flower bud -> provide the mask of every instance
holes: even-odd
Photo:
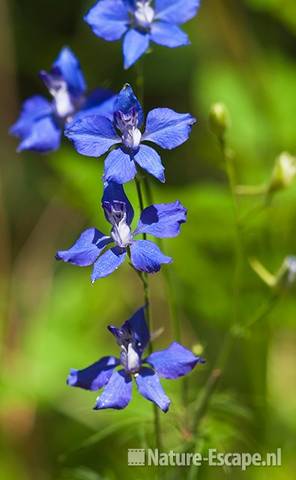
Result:
[[[230,125],[230,116],[228,111],[226,107],[223,103],[220,102],[213,104],[210,110],[209,117],[209,121],[210,127],[212,131],[217,137],[222,138]]]
[[[202,345],[200,344],[197,344],[193,345],[192,349],[193,353],[197,356],[199,356],[203,353],[204,349]]]
[[[276,286],[280,288],[284,288],[285,289],[290,288],[295,285],[296,281],[296,257],[294,256],[289,256],[284,259],[284,260],[282,265],[276,277]]]
[[[296,175],[296,158],[290,155],[289,153],[283,152],[277,159],[273,170],[272,175],[268,189],[269,193],[272,193],[289,187],[294,179]]]

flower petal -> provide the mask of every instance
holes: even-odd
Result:
[[[88,12],[84,19],[96,35],[108,41],[114,41],[120,39],[126,31],[128,27],[129,21],[128,9],[123,0],[100,0]]]
[[[142,353],[148,344],[150,339],[150,336],[148,328],[145,317],[145,307],[141,307],[129,320],[127,320],[121,328],[128,327],[133,334],[136,340],[139,344],[137,346]]]
[[[180,225],[186,222],[187,211],[179,201],[172,203],[152,205],[144,209],[141,215],[139,223],[135,232],[133,233],[136,235],[142,233],[150,234],[158,238],[169,238],[176,237],[180,232]]]
[[[132,381],[131,377],[122,370],[114,370],[111,377],[109,381],[105,387],[102,393],[97,399],[96,404],[94,408],[95,410],[111,408],[116,409],[122,409],[126,407],[131,400],[132,388]]]
[[[189,114],[180,114],[168,108],[157,108],[151,111],[150,111],[147,117],[146,129],[142,139],[146,141],[150,141],[155,143],[163,148],[172,149],[184,143],[189,137],[192,126],[197,120]]]
[[[167,412],[169,408],[170,404],[170,400],[165,393],[160,383],[158,375],[151,369],[146,367],[142,367],[139,373],[135,378],[138,390],[141,395],[148,400],[156,404],[163,412]]]
[[[91,157],[99,157],[108,151],[110,147],[117,143],[121,142],[120,138],[117,135],[110,120],[102,116],[96,115],[89,115],[72,122],[65,128],[65,135],[73,142],[74,146],[78,153]]]
[[[41,96],[33,96],[28,99],[23,103],[21,113],[17,121],[10,129],[10,134],[22,138],[29,135],[34,122],[44,117],[49,115],[53,112],[53,108],[51,103]]]
[[[119,112],[126,114],[130,113],[134,109],[138,116],[138,128],[142,125],[144,118],[144,114],[141,105],[132,88],[129,84],[125,84],[117,96],[114,106],[114,116],[116,116],[116,113]]]
[[[185,348],[177,342],[173,342],[168,348],[162,351],[152,353],[145,361],[151,365],[156,371],[158,375],[164,378],[171,379],[175,379],[185,375],[191,371],[195,367],[197,363],[204,363],[204,361],[201,357],[197,357],[190,351]]]
[[[123,150],[120,146],[119,148],[112,150],[105,159],[104,180],[108,182],[112,181],[121,184],[128,182],[134,178],[137,172],[135,164],[133,160],[129,154],[123,151]]]
[[[161,264],[167,264],[172,262],[172,258],[165,256],[161,251],[157,245],[150,241],[146,240],[138,240],[133,242],[130,248],[131,250],[131,261],[134,267],[138,270],[149,273],[154,273],[159,271],[161,267]]]
[[[198,9],[200,4],[200,0],[155,0],[156,19],[165,21],[169,23],[173,23],[178,24],[184,23],[188,21],[196,15]]]
[[[66,47],[61,50],[61,51],[53,66],[58,68],[63,78],[66,82],[71,93],[76,96],[82,95],[86,90],[86,85],[84,77],[81,69],[80,62],[70,48]]]
[[[105,236],[99,231],[95,228],[89,228],[82,233],[78,239],[70,249],[63,251],[58,251],[56,255],[56,260],[62,260],[71,264],[83,267],[88,266],[93,264],[107,244],[113,240],[109,237]]]
[[[59,148],[61,141],[61,137],[62,131],[60,127],[56,122],[53,116],[49,115],[38,120],[34,121],[28,134],[28,135],[23,137],[21,142],[17,150],[20,152],[25,150],[29,150],[34,151],[41,153],[45,153],[56,150]]]
[[[128,225],[131,225],[134,215],[134,210],[125,193],[122,185],[114,182],[106,182],[104,186],[104,191],[102,199],[102,204],[105,202],[113,203],[115,201],[123,202],[125,205],[127,218],[126,219]],[[104,209],[104,211],[106,220],[109,222],[109,218]]]
[[[152,148],[146,145],[140,145],[138,152],[134,156],[134,160],[145,170],[156,178],[163,183],[165,182],[164,167],[162,164],[161,159],[157,152]]]
[[[67,379],[67,383],[69,386],[78,387],[85,389],[94,391],[99,389],[103,387],[109,381],[115,367],[119,364],[119,360],[114,357],[110,356],[106,356],[101,359],[97,362],[86,368],[82,370],[71,369],[69,375]]]
[[[154,22],[151,27],[151,40],[160,45],[165,46],[171,48],[175,48],[180,46],[189,45],[190,43],[189,39],[187,34],[181,30],[178,26],[173,24],[160,21],[161,22]]]
[[[149,46],[150,36],[148,33],[141,32],[134,29],[130,29],[126,34],[123,41],[124,68],[127,69],[131,67],[147,50]]]
[[[95,263],[94,266],[91,278],[93,283],[99,278],[103,278],[109,275],[119,267],[124,261],[126,257],[126,251],[118,247],[114,247],[102,254]]]

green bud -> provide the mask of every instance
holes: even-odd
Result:
[[[196,344],[192,346],[192,350],[193,352],[196,356],[199,356],[203,353],[203,349],[204,350],[202,345],[200,344]]]
[[[294,286],[296,282],[296,257],[292,256],[289,256],[284,259],[283,263],[276,276],[276,287],[284,289],[286,289],[290,288]]]
[[[209,121],[210,127],[212,131],[216,136],[220,138],[224,136],[225,132],[227,131],[230,126],[230,116],[227,107],[223,103],[220,102],[213,104],[210,110],[209,117]]]
[[[289,187],[293,181],[296,175],[296,158],[288,153],[284,152],[276,159],[276,162],[272,174],[268,189],[269,193],[273,193],[273,192],[285,189]]]

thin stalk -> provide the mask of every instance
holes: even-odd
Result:
[[[143,109],[144,107],[144,62],[142,58],[141,60],[136,63],[136,79],[137,95],[140,103],[141,103]]]
[[[264,184],[262,185],[240,185],[236,186],[235,190],[237,195],[244,196],[255,196],[266,195],[266,194],[268,190],[268,186]]]
[[[172,276],[173,270],[172,266],[169,268],[163,267],[162,272],[165,284],[167,303],[168,301],[169,314],[172,327],[172,331],[174,339],[181,344],[181,328],[179,320],[178,307],[174,290],[173,280]],[[188,422],[187,412],[188,398],[188,380],[186,376],[181,379],[181,401],[185,411],[185,418],[184,423],[187,424]],[[146,175],[144,178],[144,185],[146,201],[150,205],[154,204],[154,199],[150,181]],[[157,243],[160,249],[164,252],[164,243],[162,239],[157,239]]]
[[[241,283],[241,276],[243,264],[243,251],[242,232],[239,211],[239,206],[236,191],[236,178],[232,154],[227,147],[224,135],[218,138],[224,162],[226,172],[228,179],[230,192],[232,200],[235,223],[235,267],[233,287],[233,326],[237,325],[240,319],[239,314]],[[223,370],[231,350],[233,338],[233,332],[231,328],[226,334],[219,354],[206,383],[203,394],[194,411],[192,425],[192,431],[195,436],[195,447],[197,442],[197,435],[200,424],[208,409],[211,398],[217,386]]]
[[[253,318],[252,318],[245,324],[244,328],[247,329],[254,325],[255,324],[260,322],[266,318],[273,309],[276,304],[279,300],[280,297],[278,292],[274,291],[272,294],[269,298],[258,310],[255,314]]]
[[[178,318],[178,308],[174,293],[172,277],[171,273],[172,267],[168,269],[164,267],[162,270],[163,276],[165,281],[165,285],[170,315],[171,322],[173,331],[174,339],[179,342],[181,341],[181,331],[180,324]],[[146,175],[143,182],[145,191],[146,202],[151,206],[154,202],[153,193],[150,182]],[[164,243],[162,239],[157,239],[157,243],[160,249],[164,252]]]
[[[136,175],[135,180],[135,181],[137,193],[139,203],[140,211],[142,212],[144,209],[144,199],[142,191],[141,183],[138,177]],[[143,239],[146,239],[146,234],[144,234],[143,235]],[[144,236],[145,235],[145,238]]]
[[[219,140],[221,150],[225,166],[226,173],[228,178],[229,186],[233,204],[233,208],[235,223],[235,265],[233,294],[234,298],[233,305],[233,324],[238,324],[239,320],[240,292],[241,288],[241,278],[243,266],[243,250],[242,227],[239,210],[239,205],[236,192],[236,178],[233,160],[233,154],[227,147],[224,135]]]
[[[201,423],[208,410],[211,398],[218,385],[235,339],[239,330],[235,328],[240,321],[239,314],[239,300],[241,288],[240,284],[243,261],[243,256],[242,219],[239,213],[239,207],[237,195],[243,193],[241,188],[240,192],[236,185],[236,181],[232,155],[228,149],[225,140],[224,136],[218,139],[219,141],[227,174],[232,198],[236,229],[236,239],[235,243],[236,249],[236,266],[234,280],[234,297],[235,305],[233,313],[233,327],[226,333],[220,352],[213,368],[212,369],[205,386],[203,394],[198,402],[194,411],[192,425],[192,431],[194,435],[194,448],[197,449],[198,437],[198,430]],[[245,331],[256,323],[263,320],[272,310],[279,299],[279,293],[273,292],[268,301],[264,303],[250,320],[241,327]],[[261,193],[266,195],[263,207],[267,207],[270,200],[265,191],[261,188]],[[188,477],[189,480],[194,479],[194,471],[191,467]],[[260,272],[262,275],[262,268]]]
[[[139,275],[142,281],[143,287],[145,307],[145,313],[147,325],[150,332],[152,331],[152,320],[150,302],[150,294],[149,277],[147,273],[142,272],[138,272]],[[157,447],[159,451],[162,451],[162,447],[161,430],[159,410],[157,406],[153,403],[154,430],[155,434],[156,449]],[[141,212],[144,210],[144,201],[141,184],[140,180],[136,176],[135,181],[139,204]],[[151,340],[149,343],[149,354],[153,354],[153,345]],[[146,234],[143,234],[143,240],[146,240]]]

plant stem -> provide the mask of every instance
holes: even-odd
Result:
[[[197,444],[197,435],[198,429],[203,418],[207,412],[212,395],[217,387],[232,347],[234,339],[235,339],[238,331],[234,329],[238,325],[239,319],[239,304],[238,297],[240,293],[240,280],[241,268],[243,257],[241,221],[239,215],[239,208],[236,195],[235,186],[235,178],[231,155],[228,152],[224,141],[220,141],[221,146],[228,176],[230,188],[233,200],[234,209],[236,224],[236,253],[237,263],[234,288],[235,299],[237,303],[234,311],[233,328],[228,331],[224,339],[224,342],[214,366],[211,371],[204,389],[203,395],[198,403],[193,416],[192,429],[195,436],[195,449]],[[242,328],[246,331],[249,327],[264,319],[272,310],[279,298],[278,294],[274,292],[270,298],[259,309],[255,316],[248,321]],[[193,473],[190,470],[190,475]],[[262,269],[259,271],[262,273]],[[188,478],[194,478],[190,476]]]
[[[256,313],[253,318],[252,318],[245,324],[244,328],[247,329],[254,325],[254,324],[259,322],[263,320],[267,317],[274,307],[279,300],[280,296],[279,297],[279,293],[274,291],[266,302],[260,307]]]
[[[181,341],[181,333],[180,324],[178,320],[178,308],[177,303],[175,299],[172,277],[171,273],[172,271],[172,266],[168,269],[164,267],[162,271],[165,282],[167,297],[170,315],[171,322],[173,331],[174,339],[179,342]],[[144,176],[144,182],[145,196],[148,204],[150,205],[154,204],[153,191],[152,191],[150,182],[147,176]],[[160,249],[164,252],[164,243],[162,239],[157,239],[157,243]]]
[[[143,109],[144,107],[144,60],[142,59],[136,63],[136,79],[137,95],[140,103],[141,103]]]
[[[152,320],[150,304],[150,296],[149,277],[147,273],[142,272],[138,272],[140,277],[142,281],[144,294],[145,309],[145,313],[147,325],[150,332],[152,331]],[[159,410],[157,406],[153,404],[154,429],[155,435],[155,439],[156,447],[160,451],[162,451],[162,447],[161,430]],[[141,184],[140,180],[136,176],[135,181],[139,203],[141,213],[144,209],[144,202]],[[149,354],[153,353],[153,345],[151,341],[149,343]],[[143,240],[146,240],[146,234],[143,234]]]
[[[229,184],[230,193],[232,198],[235,223],[235,264],[233,297],[233,324],[238,324],[239,320],[240,292],[241,288],[241,278],[243,266],[243,249],[242,228],[239,211],[239,205],[236,192],[236,178],[233,160],[233,155],[227,146],[224,135],[219,138],[219,142],[224,162]]]
[[[181,341],[181,328],[179,320],[178,308],[178,304],[174,293],[173,276],[173,265],[169,268],[164,267],[162,270],[163,276],[165,282],[166,294],[169,310],[169,314],[171,322],[173,336],[176,341],[180,343]],[[181,401],[185,411],[185,417],[184,424],[188,423],[187,413],[188,397],[188,380],[185,375],[181,380]],[[144,178],[144,185],[146,201],[150,205],[154,204],[154,199],[150,181],[146,175]],[[164,252],[164,245],[162,239],[157,239],[157,243],[160,249]]]
[[[257,196],[264,195],[266,194],[268,189],[267,185],[263,184],[264,185],[240,185],[236,186],[235,191],[237,195],[244,196]]]
[[[230,192],[232,198],[235,223],[235,266],[233,292],[233,326],[237,325],[239,321],[240,292],[241,288],[241,277],[243,262],[243,250],[242,233],[239,212],[239,206],[236,193],[236,177],[233,162],[233,157],[232,153],[227,147],[224,134],[218,138],[228,179]],[[203,394],[195,409],[192,424],[192,430],[196,439],[199,426],[203,418],[207,411],[210,401],[212,395],[216,389],[229,354],[231,350],[233,338],[233,332],[231,328],[226,334],[220,352],[213,368],[212,369],[205,386]],[[194,442],[196,447],[197,440]]]
[[[138,198],[140,210],[142,212],[144,209],[144,200],[142,190],[141,183],[138,177],[136,175],[135,180],[135,181],[137,192]],[[146,239],[146,234],[143,234],[143,239]]]

